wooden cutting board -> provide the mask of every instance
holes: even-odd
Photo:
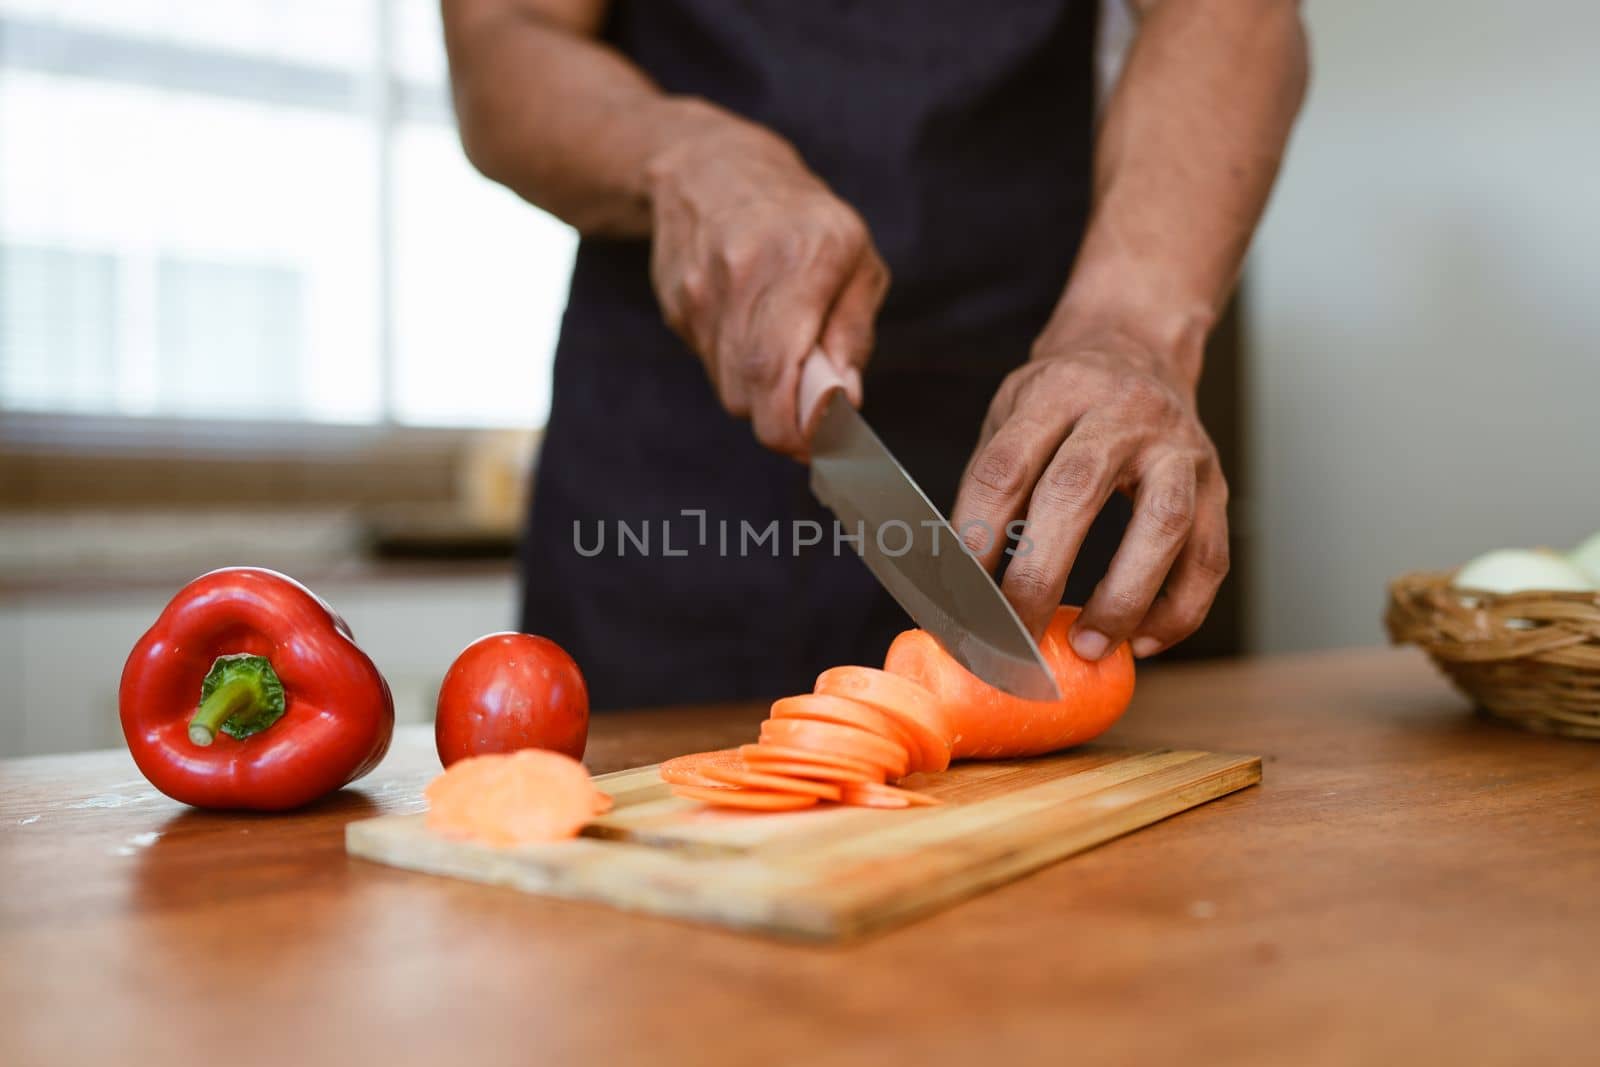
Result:
[[[1027,760],[959,764],[943,774],[911,777],[905,784],[943,799],[943,806],[888,811],[828,806],[793,813],[753,815],[717,812],[672,796],[653,765],[601,776],[596,783],[616,798],[616,808],[573,841],[502,850],[444,838],[426,830],[423,815],[388,816],[354,822],[345,827],[348,852],[389,865],[565,898],[601,901],[610,905],[794,939],[841,940],[907,921],[1260,780],[1260,758],[1193,751],[1142,751],[1091,746],[1064,754]]]

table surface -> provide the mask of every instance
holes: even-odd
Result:
[[[849,947],[805,947],[380,867],[344,855],[341,826],[355,817],[420,810],[419,789],[437,769],[427,732],[406,729],[377,773],[310,811],[285,817],[191,812],[153,792],[120,751],[0,762],[0,1063],[272,1063],[899,1064],[1062,1062],[1071,1054],[1130,1062],[1565,1062],[1594,1052],[1600,1014],[1600,745],[1532,735],[1474,716],[1414,652],[1373,650],[1147,670],[1132,709],[1108,740],[1263,754],[1265,782],[1103,846],[922,921]],[[746,705],[599,716],[588,757],[597,773],[748,739],[764,709]]]

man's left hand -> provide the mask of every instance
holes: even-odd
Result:
[[[953,515],[953,526],[992,572],[1007,549],[1006,526],[1025,515],[1024,535],[1007,567],[1001,587],[1033,634],[1040,634],[1060,600],[1071,568],[1090,526],[1114,490],[1128,494],[1135,512],[1113,561],[1072,629],[1072,643],[1079,655],[1095,660],[1126,639],[1137,656],[1148,656],[1185,638],[1203,621],[1229,565],[1227,490],[1215,449],[1198,418],[1193,387],[1166,359],[1116,332],[1039,345],[1030,361],[1008,376],[991,404],[978,446],[964,474]]]

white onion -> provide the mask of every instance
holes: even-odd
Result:
[[[1595,589],[1597,583],[1583,570],[1559,554],[1546,550],[1516,549],[1500,549],[1478,556],[1460,568],[1452,578],[1452,586],[1458,589],[1504,594],[1532,591],[1589,591]]]
[[[1600,587],[1600,532],[1597,532],[1568,554],[1567,559],[1585,574],[1595,586]]]

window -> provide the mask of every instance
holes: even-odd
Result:
[[[364,424],[535,426],[547,413],[549,364],[576,241],[570,229],[474,173],[456,141],[435,0],[0,0],[0,410],[188,418],[264,418]]]

